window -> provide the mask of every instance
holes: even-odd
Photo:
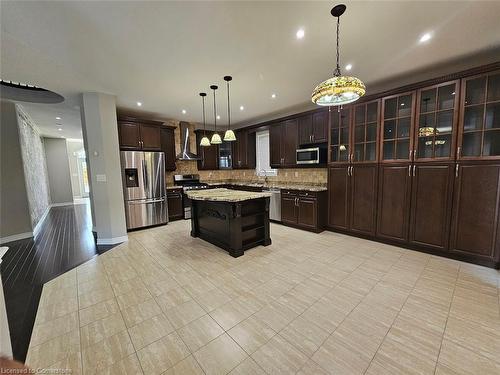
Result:
[[[261,176],[277,176],[277,170],[270,167],[270,160],[269,137],[269,131],[262,131],[256,133],[256,175]]]

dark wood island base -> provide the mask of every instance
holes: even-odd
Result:
[[[191,221],[192,225],[191,234],[192,237],[198,237],[219,247],[226,250],[233,257],[238,257],[244,254],[245,250],[255,247],[259,245],[267,246],[271,244],[269,222],[269,196],[259,198],[237,201],[192,200],[192,210]]]

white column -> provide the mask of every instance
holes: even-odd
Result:
[[[97,233],[97,244],[115,244],[128,240],[127,236],[119,149],[115,96],[99,93],[83,93],[81,103],[82,130],[87,158],[89,177],[91,206],[94,229]]]

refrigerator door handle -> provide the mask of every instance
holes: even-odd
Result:
[[[164,198],[155,199],[137,200],[133,201],[129,201],[126,203],[132,204],[136,204],[140,205],[145,204],[150,204],[154,203],[165,202],[165,198],[163,197]]]
[[[142,163],[143,175],[144,189],[147,193],[149,191],[148,176],[148,172],[146,164],[146,162],[143,158]]]

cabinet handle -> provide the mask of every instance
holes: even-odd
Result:
[[[349,166],[346,171],[347,176],[349,176],[350,168]]]
[[[416,165],[413,165],[413,177],[417,176],[416,175]]]
[[[411,176],[411,170],[412,166],[410,164],[408,167],[408,176],[412,177]]]
[[[312,139],[313,142],[315,137],[314,136],[314,135],[315,134],[311,135]]]
[[[351,178],[353,176],[354,166],[351,166]]]
[[[457,162],[455,169],[455,177],[458,178],[459,174],[459,165]]]
[[[457,149],[457,159],[461,158],[460,157],[461,152],[461,148],[460,145]]]

